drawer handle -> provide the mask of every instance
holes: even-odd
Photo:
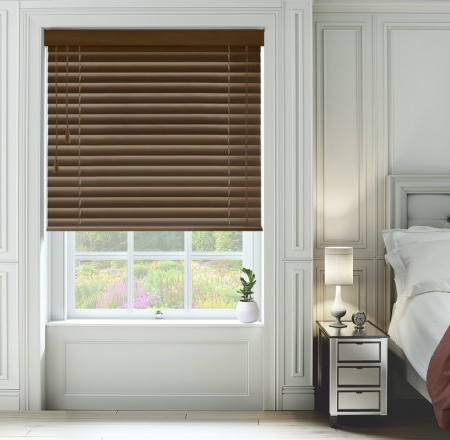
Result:
[[[364,367],[356,367],[356,369],[360,370],[364,369]]]
[[[365,343],[361,342],[356,342],[356,345],[362,345]]]
[[[356,391],[356,394],[361,394],[364,392],[360,391]]]

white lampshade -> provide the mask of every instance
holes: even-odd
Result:
[[[353,247],[325,247],[325,285],[349,285],[353,284]]]

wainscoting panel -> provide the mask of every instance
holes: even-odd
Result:
[[[291,409],[287,402],[294,399],[292,394],[301,394],[303,404],[308,400],[313,401],[311,356],[312,350],[312,326],[305,323],[311,323],[312,317],[311,287],[310,282],[312,271],[312,262],[286,262],[285,267],[285,304],[284,327],[284,365],[283,410]],[[289,394],[288,401],[284,400]]]
[[[19,87],[18,78],[19,74],[18,39],[18,2],[5,2],[0,3],[0,262],[17,262],[17,243],[18,199],[17,195],[18,169],[18,93]]]
[[[285,116],[284,171],[283,193],[284,207],[284,258],[310,260],[312,256],[312,182],[313,178],[311,169],[312,157],[312,94],[311,90],[312,78],[311,15],[310,4],[306,2],[286,2],[285,11],[285,49],[286,66],[284,70],[285,92],[284,96]]]
[[[384,52],[388,111],[386,115],[387,121],[387,137],[389,152],[389,174],[450,174],[450,125],[447,117],[450,112],[450,83],[448,79],[450,75],[450,14],[442,14],[438,16],[411,15],[402,17],[401,22],[394,16],[382,16],[381,25],[385,43]]]
[[[100,397],[127,395],[132,396],[214,396],[218,397],[241,396],[249,397],[249,364],[249,341],[174,341],[170,342],[160,341],[138,341],[95,342],[77,341],[66,342],[64,347],[65,389],[64,396],[83,396]]]
[[[1,263],[0,266],[0,398],[2,390],[19,390],[19,348],[18,325],[18,308],[17,265],[13,263]],[[8,391],[8,398],[4,401],[9,401],[10,391]]]
[[[192,326],[161,323],[139,324],[125,322],[123,326],[111,325],[71,325],[67,323],[52,323],[47,326],[47,409],[132,409],[163,410],[168,409],[191,410],[208,408],[212,410],[229,409],[263,409],[263,371],[258,363],[262,357],[263,325],[232,325],[216,326],[199,324]]]
[[[371,60],[372,22],[371,17],[355,16],[350,20],[341,18],[336,15],[315,14],[316,48],[316,182],[316,256],[323,256],[323,247],[344,245],[355,247],[355,257],[368,257],[376,255],[374,227],[371,221],[375,214],[375,174],[374,151],[372,135],[373,125],[373,112],[371,106],[373,101]]]

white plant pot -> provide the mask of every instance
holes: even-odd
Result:
[[[253,301],[249,302],[238,301],[236,308],[236,315],[239,321],[244,323],[248,323],[255,322],[259,317],[260,311],[257,302]]]

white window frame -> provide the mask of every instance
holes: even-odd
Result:
[[[133,247],[132,232],[127,232],[127,239],[128,247],[127,252],[89,252],[77,254],[87,260],[100,259],[111,260],[118,259],[128,262],[128,274],[133,273],[133,263],[135,259],[154,260],[171,259],[185,261],[184,293],[185,297],[185,309],[161,309],[164,315],[164,319],[235,319],[235,309],[230,309],[191,309],[191,270],[189,262],[193,259],[210,260],[234,259],[243,261],[243,266],[252,268],[256,274],[261,274],[262,260],[262,232],[243,232],[243,252],[191,252],[191,242],[186,240],[191,236],[185,231],[185,250],[178,252],[134,252]],[[51,273],[48,274],[51,281],[50,298],[52,320],[86,319],[155,319],[156,309],[138,310],[131,307],[122,310],[112,309],[75,309],[75,281],[74,277],[75,259],[74,233],[54,232],[49,234],[51,243],[49,252]],[[262,306],[263,277],[257,275],[258,282],[255,287],[255,300]],[[129,296],[131,294],[130,287],[134,281],[132,277],[128,277]]]
[[[243,267],[253,267],[253,241],[258,239],[261,233],[243,232],[243,246],[241,252],[198,252],[192,251],[191,239],[192,235],[187,230],[184,234],[184,250],[175,252],[134,252],[133,232],[127,232],[127,251],[121,252],[75,252],[74,233],[65,233],[65,262],[67,282],[65,284],[65,293],[67,304],[67,319],[88,318],[124,318],[128,319],[137,318],[154,319],[156,309],[141,310],[133,308],[132,302],[134,282],[133,274],[134,266],[134,261],[139,260],[157,261],[164,260],[173,260],[184,261],[184,309],[160,309],[163,313],[165,318],[185,318],[189,319],[206,318],[234,318],[235,314],[233,309],[229,310],[217,309],[200,310],[191,308],[192,298],[192,280],[191,261],[196,260],[242,260]],[[121,310],[111,309],[75,309],[75,264],[78,259],[95,260],[119,260],[127,262],[129,304],[128,309]]]

